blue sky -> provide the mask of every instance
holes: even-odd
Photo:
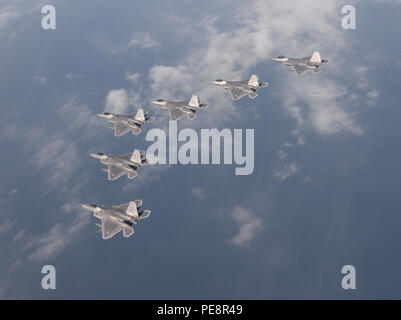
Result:
[[[41,30],[41,7],[48,2],[0,1],[0,71],[1,109],[0,250],[0,298],[36,299],[73,298],[173,299],[382,298],[400,298],[400,182],[400,94],[399,19],[401,8],[399,1],[289,1],[225,1],[201,2],[189,1],[163,1],[53,1],[57,14],[57,30]],[[147,128],[166,128],[169,118],[149,101],[156,98],[185,99],[196,93],[211,106],[194,121],[180,120],[179,128],[255,129],[255,172],[249,176],[234,176],[234,166],[155,166],[143,168],[135,180],[120,179],[109,183],[98,162],[88,156],[90,152],[126,153],[150,145],[145,140]],[[94,217],[80,207],[80,203],[119,204],[140,198],[152,213],[150,218],[138,225],[134,237],[126,239],[119,235],[108,241],[102,240]],[[138,136],[127,135],[117,139],[96,114],[104,111],[131,112],[142,106],[158,118]],[[254,101],[247,98],[233,102],[226,93],[208,82],[215,79],[246,79],[253,73],[271,84]],[[317,49],[329,61],[321,74],[298,77],[269,59],[278,55],[307,56]],[[41,289],[41,267],[47,264],[55,265],[57,272],[57,289],[51,292]],[[357,291],[341,290],[341,266],[353,264],[357,271]],[[345,4],[356,5],[357,30],[342,30],[340,8]]]

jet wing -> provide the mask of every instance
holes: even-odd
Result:
[[[137,171],[135,170],[131,171],[130,171],[126,174],[128,174],[128,179],[134,179],[137,175]]]
[[[297,65],[293,65],[292,68],[293,71],[297,73],[297,74],[301,76],[307,72],[309,71],[309,69],[305,67]]]
[[[126,172],[125,169],[122,168],[117,166],[109,165],[108,168],[108,179],[111,181],[115,180],[122,176],[127,173]]]
[[[123,228],[120,224],[110,219],[103,218],[102,221],[102,238],[105,239],[109,239],[122,230]]]
[[[243,97],[248,94],[246,92],[239,88],[230,88],[229,90],[232,98],[233,100],[237,100]]]
[[[133,129],[130,126],[124,122],[120,121],[116,121],[114,124],[115,136],[121,136],[125,134],[131,130]]]
[[[183,118],[186,114],[186,113],[179,109],[174,107],[170,108],[168,110],[170,117],[170,119],[174,121]]]

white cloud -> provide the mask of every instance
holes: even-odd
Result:
[[[14,20],[20,16],[18,9],[12,6],[5,6],[1,8],[0,9],[0,29],[4,28],[13,20]]]
[[[124,89],[120,89],[118,90],[110,90],[106,98],[105,109],[105,110],[109,112],[122,114],[126,112],[128,108],[129,104],[129,100],[127,91]]]
[[[16,188],[14,188],[9,192],[9,196],[12,197],[18,193],[20,191]]]
[[[43,76],[39,75],[35,75],[33,78],[35,81],[41,84],[46,84],[47,82],[47,78]]]
[[[23,238],[26,233],[26,231],[24,230],[19,231],[15,236],[14,235],[13,241],[18,241],[22,239],[23,239]]]
[[[0,236],[1,236],[5,234],[9,231],[11,230],[11,229],[14,225],[16,221],[15,219],[8,219],[6,220],[0,224]]]
[[[324,135],[333,134],[340,132],[347,132],[352,134],[361,135],[363,132],[362,128],[357,124],[352,113],[346,110],[354,105],[353,96],[345,87],[332,80],[312,78],[305,82],[297,83],[289,82],[284,90],[289,93],[284,96],[283,106],[287,110],[288,114],[295,118],[298,125],[297,131],[299,135],[307,120],[307,124],[319,133]],[[283,94],[283,90],[278,94]],[[299,112],[303,108],[303,113]]]
[[[37,144],[30,161],[37,167],[44,170],[44,174],[49,184],[54,185],[67,181],[81,164],[81,160],[80,153],[77,146],[71,141],[65,138],[60,134],[56,133],[51,136],[46,138],[42,136],[40,144]]]
[[[233,209],[232,213],[232,217],[236,223],[239,228],[239,233],[230,240],[235,244],[242,247],[249,245],[252,240],[256,237],[256,235],[262,231],[264,227],[262,219],[258,217],[251,211],[238,206]]]
[[[134,73],[126,72],[125,75],[127,80],[134,84],[138,84],[137,83],[140,77],[140,73]]]
[[[298,172],[300,168],[296,163],[291,163],[293,164],[285,165],[281,169],[276,171],[275,176],[281,180],[282,181],[284,181],[290,177]]]
[[[83,76],[79,74],[67,73],[65,77],[68,80],[74,80],[78,79],[82,77]]]
[[[31,239],[28,248],[32,250],[28,257],[28,261],[40,263],[48,261],[56,256],[64,249],[77,239],[77,237],[82,233],[82,229],[89,223],[89,214],[85,211],[77,204],[70,206],[63,206],[63,209],[67,212],[71,212],[77,216],[68,224],[57,223],[47,232],[35,238]]]
[[[177,66],[154,65],[149,72],[152,92],[155,96],[166,98],[184,98],[195,93],[212,104],[212,109],[199,119],[199,123],[215,124],[218,120],[227,121],[238,113],[232,106],[232,102],[219,90],[210,85],[209,81],[218,77],[228,79],[244,79],[250,76],[250,71],[260,63],[271,63],[270,58],[279,54],[294,56],[311,54],[314,50],[320,50],[323,55],[328,55],[334,66],[323,72],[332,72],[338,77],[344,49],[349,50],[346,35],[340,25],[340,1],[330,0],[318,3],[313,0],[297,1],[272,1],[254,0],[241,7],[233,18],[233,28],[223,31],[218,28],[218,18],[211,16],[202,16],[198,22],[192,25],[191,31],[197,42],[203,44],[200,50],[198,46],[181,59]],[[279,93],[289,115],[296,118],[301,131],[307,116],[307,125],[311,125],[319,134],[331,134],[344,131],[354,134],[361,134],[362,130],[357,124],[353,113],[348,113],[343,96],[351,96],[347,89],[338,84],[336,80],[327,80],[321,85],[321,78],[310,81],[310,78],[299,79],[283,70],[286,85],[285,92]],[[329,94],[328,101],[322,106],[322,94]],[[307,89],[307,98],[302,95],[303,89]],[[289,88],[301,88],[293,93]],[[182,24],[181,20],[176,17],[177,24]],[[306,104],[307,110],[303,110],[302,104]],[[175,24],[169,20],[169,25]],[[261,79],[267,81],[272,79]]]
[[[86,139],[90,139],[98,136],[101,131],[104,132],[104,124],[101,119],[96,116],[96,112],[87,105],[78,103],[77,99],[73,97],[66,103],[61,107],[61,114],[68,124],[66,127],[71,135],[75,133],[79,130],[80,134],[80,140]]]
[[[191,190],[192,195],[198,198],[199,199],[203,200],[207,198],[206,193],[204,189],[199,187],[196,187]]]
[[[380,94],[378,90],[374,89],[370,91],[366,94],[365,101],[365,103],[369,106],[374,106],[376,105],[378,100],[380,96]]]
[[[172,166],[166,165],[149,165],[145,167],[139,168],[139,172],[137,177],[131,182],[127,182],[123,189],[126,192],[131,192],[141,190],[145,188],[149,188],[153,182],[154,183],[160,181],[161,177],[160,177],[167,169]]]
[[[111,41],[104,35],[96,35],[94,38],[94,44],[101,49],[113,55],[119,55],[125,53],[132,48],[138,48],[142,50],[151,50],[158,51],[160,47],[160,44],[150,36],[150,34],[146,32],[138,32],[133,35],[129,41],[125,44],[120,46],[116,46],[112,45]]]
[[[157,41],[152,38],[149,33],[135,33],[132,37],[128,44],[126,46],[129,48],[134,47],[138,47],[142,49],[157,49],[161,46],[160,45]]]

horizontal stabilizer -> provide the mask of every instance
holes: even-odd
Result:
[[[133,127],[132,128],[132,132],[134,135],[138,135],[142,131],[140,127],[135,126]]]
[[[189,113],[188,116],[189,121],[190,120],[194,120],[197,116],[195,113]]]
[[[144,211],[140,213],[139,218],[141,220],[145,219],[149,217],[151,212],[150,210],[144,210]]]
[[[137,172],[135,171],[130,171],[129,173],[128,171],[127,177],[128,175],[128,179],[133,179],[137,176]]]
[[[146,119],[146,123],[148,123],[152,122],[157,118],[153,117],[149,117],[151,118]]]
[[[204,104],[200,104],[199,108],[204,109],[208,108],[209,104],[207,103],[202,103]]]
[[[128,238],[129,237],[133,235],[134,233],[134,229],[130,226],[124,226],[123,229],[123,236]]]

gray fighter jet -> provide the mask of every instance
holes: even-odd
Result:
[[[109,206],[90,204],[92,205],[81,205],[86,209],[93,212],[95,217],[101,219],[101,225],[96,224],[102,228],[102,239],[109,239],[122,230],[124,237],[131,237],[134,233],[133,225],[149,216],[152,211],[146,210],[139,210],[142,205],[142,200],[136,200],[129,203],[116,206]]]
[[[144,124],[154,121],[156,119],[153,117],[149,117],[147,112],[140,108],[136,114],[124,115],[113,114],[108,112],[102,114],[98,114],[99,117],[105,118],[110,122],[114,124],[114,127],[110,127],[115,131],[115,136],[121,136],[125,134],[130,131],[135,135],[139,134],[142,131],[141,128]]]
[[[316,75],[321,72],[320,66],[325,63],[328,63],[328,60],[321,60],[320,53],[316,51],[311,57],[297,58],[289,58],[282,56],[271,59],[274,61],[280,62],[284,64],[289,67],[292,71],[297,73],[298,75],[302,75],[309,71],[313,71]]]
[[[194,94],[189,101],[174,102],[161,99],[156,100],[151,102],[156,105],[160,105],[162,109],[168,110],[171,120],[178,120],[186,116],[191,120],[193,120],[197,117],[196,114],[197,111],[208,107],[208,104],[204,103],[205,104],[200,104],[200,99]]]
[[[108,165],[108,168],[102,170],[108,173],[108,179],[111,181],[115,180],[124,175],[127,174],[129,179],[134,179],[137,175],[137,171],[139,167],[148,164],[145,158],[145,151],[136,149],[132,154],[112,155],[101,153],[91,153],[90,156],[100,160],[102,164]]]
[[[238,81],[228,81],[219,79],[212,82],[213,84],[223,86],[223,88],[229,91],[233,100],[238,100],[243,97],[247,95],[253,99],[258,96],[257,91],[261,88],[267,87],[269,83],[265,82],[260,82],[257,75],[252,75],[250,80]]]

